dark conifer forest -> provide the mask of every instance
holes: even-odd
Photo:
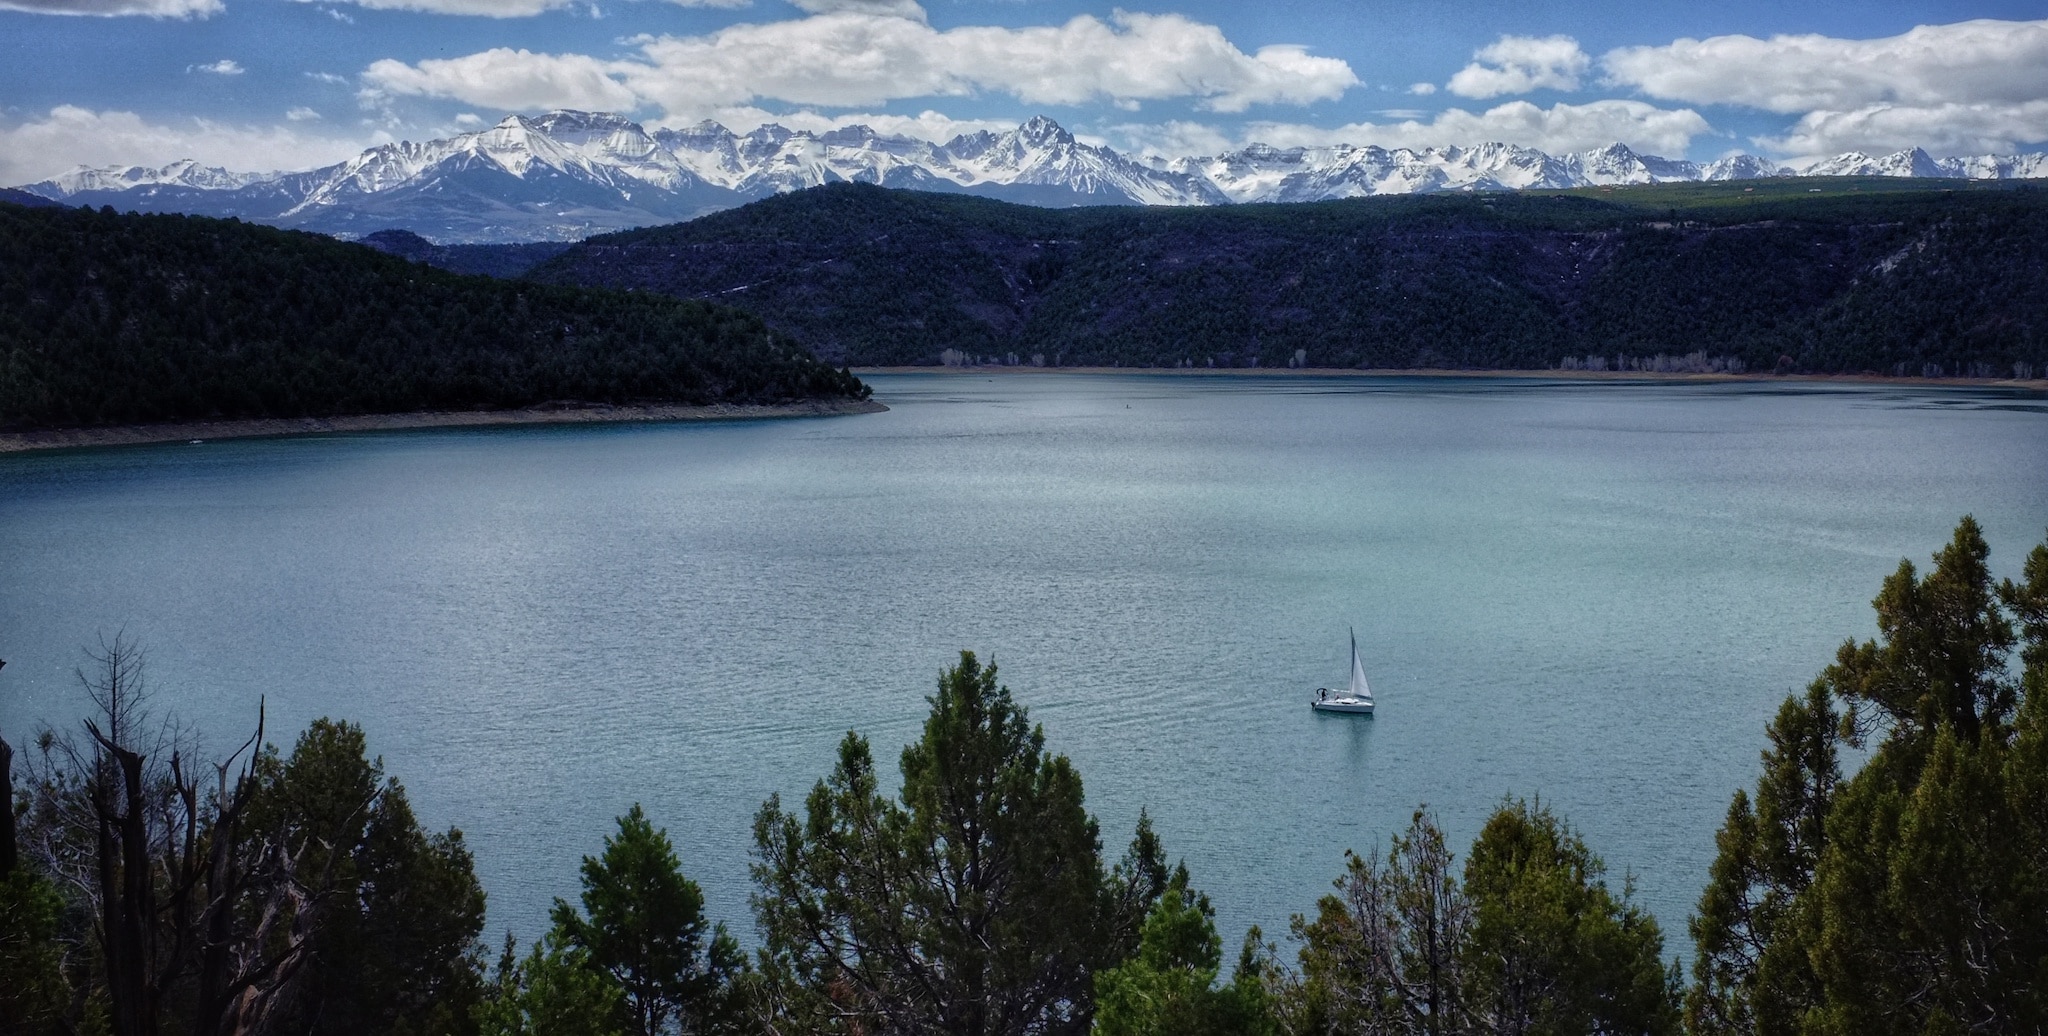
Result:
[[[801,803],[767,798],[754,823],[752,953],[725,919],[711,918],[664,825],[635,805],[582,863],[577,889],[554,901],[550,929],[485,950],[482,893],[460,830],[427,829],[354,725],[320,719],[280,748],[256,711],[235,750],[210,755],[148,695],[138,645],[119,638],[94,648],[82,673],[88,720],[72,728],[0,732],[0,1033],[147,1036],[290,1033],[653,1036],[660,1033],[1287,1036],[1334,1034],[1808,1034],[2037,1033],[2048,1029],[2048,542],[2030,551],[2020,580],[1993,580],[1978,525],[1966,517],[1926,571],[1904,561],[1874,599],[1880,637],[1846,644],[1805,692],[1790,696],[1762,733],[1755,789],[1734,789],[1709,880],[1687,925],[1696,957],[1682,968],[1660,927],[1571,824],[1537,799],[1504,799],[1468,847],[1451,844],[1426,808],[1404,830],[1335,862],[1335,887],[1271,937],[1255,928],[1227,955],[1208,898],[1142,815],[1133,832],[1103,832],[1086,808],[1082,776],[988,664],[966,652],[938,678],[925,726],[891,770],[857,732]]]
[[[952,362],[1110,366],[1726,370],[2005,377],[2048,370],[2048,192],[2034,186],[1868,180],[1797,179],[1581,190],[1422,195],[1269,206],[1042,209],[971,197],[840,184],[784,195],[691,222],[593,237],[529,273],[544,282],[626,288],[732,303],[797,337],[832,362],[882,365]]]
[[[710,303],[458,275],[321,236],[213,219],[0,205],[0,428],[66,427],[203,418],[298,417],[440,409],[497,409],[555,401],[634,403],[766,402],[865,397],[866,387],[747,313]]]

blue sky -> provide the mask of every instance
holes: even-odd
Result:
[[[623,111],[653,126],[715,119],[742,131],[768,120],[811,130],[857,122],[938,139],[1046,113],[1092,141],[1161,154],[1210,153],[1252,141],[1430,146],[1498,140],[1563,152],[1621,141],[1644,152],[1703,159],[1743,150],[1780,159],[1920,145],[1940,155],[2048,147],[2048,12],[2040,2],[1792,4],[1769,2],[1663,5],[1603,0],[1542,4],[1465,0],[1340,3],[1300,0],[1245,4],[1194,0],[1116,7],[1069,0],[246,0],[0,0],[0,183],[22,183],[80,164],[158,164],[185,156],[241,170],[313,167],[393,139],[429,139],[489,124],[511,112],[573,107]]]

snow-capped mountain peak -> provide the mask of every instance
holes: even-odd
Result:
[[[1048,117],[1037,114],[1021,124],[1016,131],[1016,138],[1027,146],[1038,148],[1048,148],[1074,144],[1075,139],[1063,126]]]
[[[1817,176],[1866,176],[1939,177],[1953,174],[1944,170],[1940,164],[1921,148],[1915,147],[1876,158],[1861,152],[1851,152],[1817,162],[1800,170],[1800,175]]]
[[[25,185],[20,189],[58,199],[85,192],[120,191],[153,186],[187,187],[205,190],[234,190],[267,178],[265,174],[232,172],[222,168],[202,165],[192,159],[181,159],[156,168],[141,166],[79,167],[37,184]]]
[[[623,115],[563,110],[535,116],[512,115],[487,128],[438,140],[385,144],[323,169],[291,174],[246,174],[180,161],[161,167],[82,168],[22,189],[57,200],[246,218],[352,236],[387,227],[403,227],[444,242],[561,238],[688,218],[770,194],[839,181],[977,193],[1029,203],[1188,205],[1296,201],[1440,191],[1542,189],[1801,175],[1869,175],[1998,179],[2048,176],[2048,154],[1935,158],[1917,147],[1881,157],[1850,152],[1795,171],[1752,155],[1733,155],[1703,165],[1638,153],[1623,143],[1562,155],[1500,142],[1418,149],[1337,144],[1282,149],[1259,143],[1208,157],[1130,156],[1079,140],[1053,119],[1036,115],[1009,132],[977,131],[940,143],[850,125],[819,133],[767,123],[740,134],[712,121],[652,131]]]

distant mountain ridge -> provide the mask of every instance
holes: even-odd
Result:
[[[1046,207],[1082,205],[1198,205],[1312,201],[1380,195],[1732,180],[1784,175],[2003,178],[2048,177],[2048,154],[1935,158],[1917,147],[1886,156],[1847,153],[1797,171],[1743,154],[1703,164],[1639,154],[1622,144],[1562,155],[1501,143],[1415,150],[1346,145],[1281,149],[1261,144],[1214,156],[1140,159],[1081,141],[1048,117],[1034,117],[1010,131],[966,133],[942,144],[853,126],[818,134],[769,124],[742,135],[709,121],[685,128],[653,130],[616,114],[557,111],[539,116],[512,115],[490,128],[440,140],[383,145],[321,170],[278,174],[239,173],[182,160],[163,167],[82,168],[19,189],[51,200],[145,211],[226,216],[352,238],[386,228],[407,229],[442,244],[581,239],[592,234],[689,219],[776,194],[832,182],[865,182],[888,187],[973,194]]]
[[[1993,183],[1924,186],[1859,177],[1814,190],[1812,180],[1763,180],[1744,186],[1678,183],[1611,191],[1438,193],[1306,203],[1195,207],[1030,207],[981,198],[844,183],[780,195],[689,222],[592,237],[527,271],[526,280],[715,301],[747,309],[833,363],[1171,367],[1299,367],[1861,372],[2030,378],[2048,368],[2048,191]]]

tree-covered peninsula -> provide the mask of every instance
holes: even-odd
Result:
[[[0,205],[0,430],[181,420],[296,417],[521,407],[545,402],[710,404],[865,398],[867,387],[753,316],[727,306],[646,295],[461,276],[322,236],[205,218]]]
[[[899,754],[900,785],[855,732],[801,804],[769,797],[754,820],[753,954],[706,909],[665,831],[636,804],[581,868],[578,900],[555,899],[548,930],[524,946],[508,932],[493,968],[481,942],[484,897],[460,832],[424,829],[355,726],[316,720],[287,752],[265,743],[260,710],[241,748],[214,756],[149,702],[133,642],[103,644],[84,673],[88,720],[35,733],[20,756],[0,744],[0,1030],[8,1034],[558,1036],[874,1034],[878,1036],[1667,1036],[1828,1036],[2041,1032],[2048,1028],[2048,543],[2029,553],[2020,580],[1993,580],[1981,531],[1966,517],[1926,574],[1904,562],[1875,599],[1880,637],[1846,644],[1805,694],[1791,696],[1768,727],[1755,791],[1736,790],[1690,928],[1696,952],[1689,978],[1667,951],[1663,930],[1571,825],[1538,800],[1504,799],[1462,854],[1425,808],[1383,847],[1349,854],[1332,891],[1292,920],[1285,948],[1253,927],[1228,970],[1210,902],[1142,816],[1125,850],[1111,859],[1075,768],[986,664],[968,652],[940,675],[921,735]]]
[[[1214,208],[1034,208],[972,197],[839,184],[781,196],[685,223],[594,237],[534,269],[528,276],[550,283],[631,288],[740,305],[836,362],[886,365],[950,362],[1141,366],[1727,370],[2007,377],[2048,371],[2048,192],[2036,187],[1874,179],[1795,179],[1577,190],[1446,194]]]

